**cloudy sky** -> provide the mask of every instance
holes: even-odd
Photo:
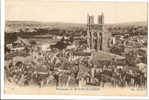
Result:
[[[86,23],[87,15],[87,14],[94,15],[95,17],[102,12],[104,13],[105,19],[105,23],[114,23],[129,22],[142,21],[146,21],[147,19],[147,3],[135,2],[97,2],[77,1],[70,1],[46,0],[6,0],[5,12],[6,20],[29,20],[38,21],[57,22],[62,22],[81,23]]]

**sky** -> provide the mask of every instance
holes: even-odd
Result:
[[[147,21],[147,3],[141,2],[104,2],[98,1],[94,2],[88,1],[77,1],[51,0],[6,0],[5,7],[5,19],[8,20],[15,20],[32,21],[36,21],[53,22],[57,22],[76,23],[86,23],[87,21],[87,14],[94,15],[95,17],[95,24],[97,20],[98,19],[96,19],[99,14],[104,13],[105,21],[105,23],[121,23],[130,22],[143,21]]]

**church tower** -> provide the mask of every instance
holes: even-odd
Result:
[[[110,34],[109,36],[107,32],[105,32],[104,25],[104,15],[103,13],[99,15],[97,19],[97,24],[94,23],[94,16],[92,16],[88,15],[87,18],[87,39],[88,47],[93,50],[100,51],[98,50],[108,51],[108,43],[109,39],[108,41]]]

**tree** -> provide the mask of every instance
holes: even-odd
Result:
[[[34,40],[33,40],[31,41],[30,42],[31,45],[36,45],[38,43]]]

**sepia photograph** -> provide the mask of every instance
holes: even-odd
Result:
[[[58,0],[5,0],[5,15],[4,50],[4,75],[4,94],[43,95],[65,95],[98,96],[147,96],[147,56],[148,34],[148,23],[147,2],[127,2],[109,1],[105,2],[99,1],[80,1]]]

